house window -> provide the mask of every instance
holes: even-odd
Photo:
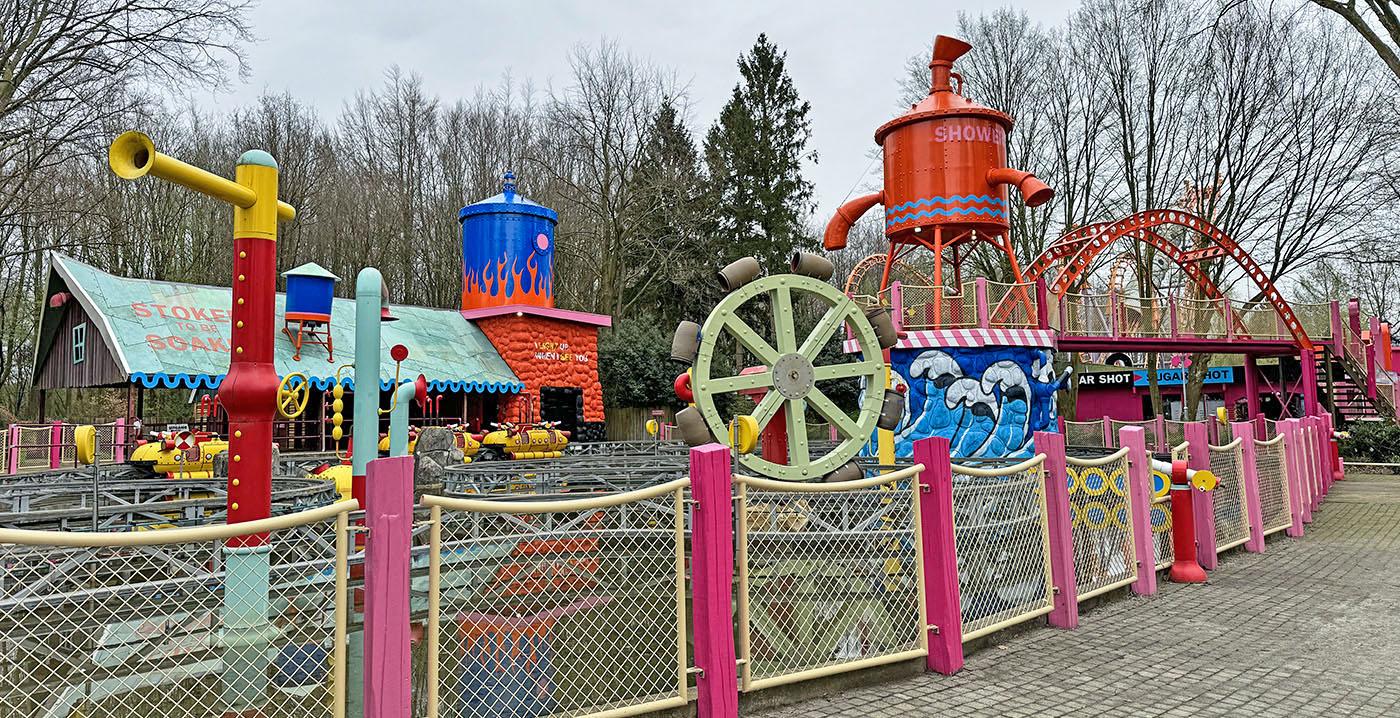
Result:
[[[77,364],[81,363],[85,360],[86,350],[85,344],[86,336],[86,322],[73,327],[72,332],[72,363]]]

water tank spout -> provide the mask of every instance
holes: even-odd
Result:
[[[873,206],[884,202],[884,190],[854,199],[840,206],[835,214],[828,223],[824,235],[824,247],[828,250],[836,250],[846,247],[849,230],[858,219]]]
[[[1020,191],[1027,206],[1034,207],[1041,205],[1053,198],[1055,191],[1031,173],[1008,168],[990,169],[987,173],[987,183],[993,186],[1004,185],[1013,185]]]

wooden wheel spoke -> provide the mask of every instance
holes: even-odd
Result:
[[[777,350],[784,355],[791,354],[797,350],[796,330],[792,317],[793,313],[791,288],[785,285],[780,285],[774,292],[774,297],[772,306],[774,318],[775,336],[777,343]]]
[[[819,389],[814,388],[806,397],[808,405],[831,424],[835,426],[846,438],[854,438],[861,435],[859,425],[842,411]]]
[[[776,391],[769,391],[759,403],[755,409],[751,414],[754,418],[760,431],[762,431],[773,418],[778,410],[783,404],[783,396]]]
[[[706,382],[707,389],[712,393],[726,393],[763,388],[771,388],[771,372],[765,366],[763,371],[734,376],[712,378]]]
[[[806,429],[804,402],[799,399],[788,399],[785,414],[788,443],[789,464],[804,464],[810,461],[810,452]]]
[[[858,377],[868,375],[873,375],[883,364],[877,359],[866,359],[861,361],[831,365],[813,366],[813,373],[814,381],[820,381]]]
[[[772,366],[781,355],[766,340],[739,318],[732,316],[725,319],[723,327],[738,340],[740,344],[757,358],[763,365]]]
[[[847,305],[837,304],[830,307],[805,340],[798,352],[809,361],[814,362],[818,354],[841,324],[849,308],[855,305]]]

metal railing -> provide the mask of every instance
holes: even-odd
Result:
[[[911,285],[901,285],[901,301],[896,310],[901,313],[902,326],[909,330],[969,328],[978,326],[978,315],[975,295],[970,284],[965,283],[961,291],[957,288]]]
[[[1077,593],[1080,601],[1136,581],[1138,574],[1134,545],[1130,492],[1128,488],[1129,464],[1127,447],[1105,457],[1086,459],[1066,456],[1068,487]]]
[[[1159,439],[1157,429],[1157,425],[1156,420],[1131,421],[1110,420],[1112,437],[1116,437],[1120,436],[1119,431],[1125,427],[1139,427],[1144,430],[1145,442],[1147,448],[1149,452],[1154,451],[1159,445]]]
[[[428,585],[427,715],[452,717],[536,715],[569,716],[620,716],[684,706],[688,700],[686,505],[688,477],[642,490],[576,500],[490,501],[425,496],[422,502],[431,508]]]
[[[1085,421],[1085,422],[1065,420],[1064,427],[1066,438],[1066,443],[1073,446],[1096,447],[1105,447],[1104,425],[1102,421]]]
[[[953,465],[953,491],[954,531],[960,588],[963,641],[966,642],[1053,611],[1053,589],[1048,532],[1048,518],[1044,495],[1043,454],[1010,467],[983,469]]]
[[[1287,465],[1285,458],[1282,435],[1265,441],[1255,440],[1256,473],[1258,477],[1260,505],[1260,522],[1265,536],[1288,528],[1292,525],[1290,486]]]
[[[269,718],[345,715],[348,513],[359,507],[354,501],[248,523],[125,533],[94,533],[0,530],[0,636],[4,636],[4,670],[0,672],[0,715],[17,718],[57,718],[67,716],[207,716],[234,713],[265,715]],[[230,569],[238,550],[226,547],[229,538],[268,531],[269,571],[264,584],[231,583],[240,573]]]
[[[1242,455],[1243,438],[1237,438],[1224,445],[1207,445],[1210,469],[1219,481],[1211,495],[1214,508],[1216,547],[1217,553],[1244,544],[1250,537],[1248,506],[1246,498],[1244,469]]]
[[[865,479],[825,484],[781,481],[736,475],[739,653],[742,689],[748,691],[928,655],[926,601],[920,533],[918,475],[925,467],[919,465]]]

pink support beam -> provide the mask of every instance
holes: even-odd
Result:
[[[1233,436],[1241,441],[1242,464],[1243,474],[1241,478],[1244,483],[1245,495],[1245,507],[1249,529],[1249,540],[1244,544],[1247,552],[1263,552],[1265,547],[1262,520],[1262,506],[1259,491],[1259,480],[1256,461],[1256,449],[1254,435],[1254,423],[1249,421],[1232,423]]]
[[[410,715],[412,706],[410,677],[412,662],[410,646],[410,558],[413,517],[413,456],[400,456],[373,460],[368,463],[366,481],[366,522],[368,530],[365,553],[365,625],[364,702],[366,718],[399,718]]]
[[[1254,417],[1259,415],[1261,410],[1258,380],[1258,371],[1256,359],[1253,355],[1245,355],[1243,368],[1246,397],[1248,412],[1247,417]]]
[[[1049,625],[1071,630],[1078,626],[1078,605],[1077,582],[1074,563],[1074,550],[1071,526],[1071,509],[1067,484],[1067,468],[1063,435],[1049,432],[1036,432],[1033,439],[1036,451],[1045,455],[1044,462],[1047,516],[1052,578],[1055,589],[1054,608],[1047,618]]]
[[[1050,329],[1049,316],[1048,296],[1046,283],[1044,277],[1038,277],[1035,282],[1036,310],[1037,308],[1036,325],[1038,329]]]
[[[1112,421],[1107,415],[1102,418],[1102,428],[1104,440],[1104,446],[1109,448],[1116,446],[1116,438],[1113,434]]]
[[[1119,429],[1120,446],[1128,448],[1129,471],[1128,484],[1135,557],[1138,565],[1138,579],[1131,585],[1133,593],[1140,595],[1151,595],[1157,592],[1156,562],[1153,549],[1155,538],[1151,527],[1150,506],[1153,496],[1150,460],[1145,441],[1145,431],[1140,427],[1129,427]]]
[[[1330,303],[1330,320],[1332,339],[1332,349],[1333,353],[1339,356],[1344,353],[1344,336],[1340,305],[1339,301],[1333,299]]]
[[[1305,417],[1319,413],[1318,390],[1316,356],[1313,351],[1303,350],[1301,354],[1301,365],[1302,383],[1304,394],[1304,404],[1303,408]]]
[[[1339,441],[1335,436],[1336,429],[1335,428],[1334,417],[1329,413],[1323,415],[1325,422],[1325,431],[1331,445],[1332,452],[1333,476],[1334,481],[1338,481],[1345,480],[1345,473],[1343,464],[1340,455]]]
[[[697,715],[721,718],[738,718],[738,689],[731,594],[735,562],[733,536],[732,469],[729,447],[714,443],[690,449],[690,472],[692,496],[694,500],[691,571],[692,575],[692,608],[694,627],[694,656],[696,667],[703,671],[697,678]]]
[[[13,474],[18,473],[19,439],[19,427],[15,425],[8,426],[8,434],[6,468],[6,473]]]
[[[1148,447],[1148,450],[1163,453],[1169,453],[1171,448],[1166,433],[1166,421],[1164,415],[1158,414],[1155,418],[1157,446],[1153,447]]]
[[[115,425],[113,435],[114,439],[113,454],[115,463],[121,464],[126,462],[126,438],[127,426],[125,418],[119,418],[115,420]]]
[[[896,330],[900,331],[904,329],[904,317],[902,297],[902,283],[898,281],[891,282],[891,309],[893,325]]]
[[[1192,505],[1195,524],[1198,562],[1203,569],[1212,570],[1218,566],[1216,546],[1213,498],[1212,492],[1205,492],[1192,488]],[[1210,465],[1206,427],[1206,422],[1193,422],[1185,425],[1185,435],[1188,446],[1188,467],[1192,469],[1209,469]],[[1206,420],[1213,422],[1214,418]]]
[[[927,602],[927,669],[950,676],[960,669],[964,664],[959,586],[955,545],[950,446],[945,437],[930,437],[913,442],[914,461],[926,467],[919,477],[920,495],[921,544],[924,556],[924,577]],[[708,715],[702,709],[698,715]]]

